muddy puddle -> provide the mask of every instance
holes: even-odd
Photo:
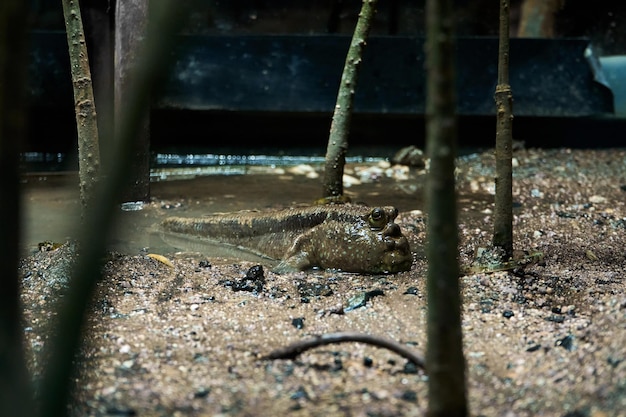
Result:
[[[148,252],[165,253],[180,251],[198,252],[220,257],[239,258],[254,261],[255,257],[235,249],[214,243],[165,234],[158,228],[159,221],[168,216],[200,217],[207,214],[309,205],[322,195],[321,179],[323,158],[306,156],[228,156],[216,157],[164,154],[151,172],[151,200],[145,204],[131,202],[120,206],[118,226],[112,235],[110,249],[129,255]],[[37,249],[39,243],[44,241],[63,242],[75,236],[80,225],[80,210],[76,172],[32,172],[23,176],[24,206],[23,253],[27,254]],[[384,156],[353,157],[346,166],[345,194],[353,201],[370,205],[395,205],[402,213],[423,209],[424,170],[391,165]],[[473,199],[465,204],[472,205],[476,203]]]

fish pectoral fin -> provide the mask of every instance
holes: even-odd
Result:
[[[307,253],[303,252],[299,252],[291,256],[280,261],[280,263],[272,269],[272,272],[279,274],[282,274],[301,271],[310,268],[311,264]]]

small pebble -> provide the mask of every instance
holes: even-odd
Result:
[[[297,329],[303,329],[304,325],[304,319],[303,317],[299,317],[297,318],[293,318],[291,324],[292,322],[292,326],[293,326]]]
[[[343,176],[343,183],[344,187],[349,187],[353,185],[360,185],[361,183],[361,181],[355,177],[345,174]]]
[[[591,203],[598,204],[606,203],[607,199],[605,197],[598,195],[594,195],[589,198],[589,202]]]

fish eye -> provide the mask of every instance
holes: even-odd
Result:
[[[371,227],[378,229],[383,228],[387,222],[386,215],[385,211],[382,208],[378,207],[372,210],[368,218],[368,221]]]

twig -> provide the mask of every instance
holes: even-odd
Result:
[[[403,357],[424,370],[426,370],[424,358],[397,342],[368,334],[352,332],[340,332],[336,333],[331,333],[318,336],[291,344],[285,347],[274,350],[262,358],[264,359],[294,359],[300,354],[310,349],[326,345],[348,342],[356,342],[363,343],[389,349],[393,352]]]

